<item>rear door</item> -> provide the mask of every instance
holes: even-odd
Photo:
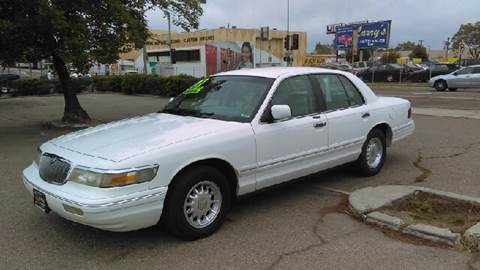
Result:
[[[327,120],[329,144],[329,158],[334,162],[342,163],[350,161],[357,158],[367,134],[370,124],[371,114],[361,94],[355,86],[347,77],[338,74],[319,74],[313,76],[318,82],[322,92],[325,103],[326,109],[325,113]]]
[[[471,75],[472,77],[472,87],[479,88],[480,86],[480,66],[476,67],[475,66]]]

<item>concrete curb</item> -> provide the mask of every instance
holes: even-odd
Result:
[[[436,242],[439,242],[447,244],[451,246],[458,246],[461,236],[459,233],[452,233],[449,229],[441,228],[425,224],[413,224],[415,225],[410,225],[405,228],[402,232],[408,234]]]
[[[401,229],[404,225],[405,224],[402,219],[395,217],[379,212],[375,211],[377,212],[372,212],[366,215],[366,220],[365,218],[366,223],[380,226],[389,228],[397,231],[401,230]]]
[[[385,206],[390,205],[396,201],[417,192],[424,192],[477,205],[480,205],[480,198],[473,197],[422,187],[392,185],[382,186],[362,188],[351,193],[349,197],[349,204],[353,212],[363,218],[366,223],[383,227],[432,241],[446,244],[455,247],[463,244],[470,249],[475,250],[480,250],[480,222],[465,231],[463,235],[459,233],[454,233],[448,229],[425,224],[407,224],[400,218],[382,213],[376,210]]]

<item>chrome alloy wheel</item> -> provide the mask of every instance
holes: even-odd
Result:
[[[222,203],[222,195],[219,187],[214,182],[208,181],[201,181],[193,186],[189,191],[186,196],[183,209],[186,219],[191,226],[198,229],[204,228],[211,224],[217,217],[220,211]]]
[[[374,169],[378,167],[382,159],[383,155],[383,144],[380,138],[375,137],[370,139],[366,148],[366,157],[367,165],[372,169]]]

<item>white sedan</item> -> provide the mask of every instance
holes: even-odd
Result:
[[[386,147],[412,134],[415,126],[411,116],[410,103],[404,99],[389,97],[377,97],[366,84],[352,74],[340,71],[314,68],[263,68],[225,72],[201,80],[170,102],[161,112],[102,125],[65,135],[42,144],[36,161],[23,171],[23,181],[34,199],[34,204],[46,212],[51,211],[69,220],[109,231],[131,231],[155,225],[161,221],[171,233],[184,239],[195,239],[207,236],[220,227],[236,197],[346,163],[353,163],[361,175],[370,176],[380,172],[386,157]]]

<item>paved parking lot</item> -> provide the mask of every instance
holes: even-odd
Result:
[[[348,192],[361,187],[388,184],[420,185],[473,196],[480,196],[478,185],[480,150],[480,119],[413,115],[417,125],[416,135],[389,149],[387,162],[381,173],[371,178],[359,178],[346,166],[305,178],[298,182],[241,200],[233,209],[222,229],[211,237],[193,242],[183,242],[171,237],[158,227],[127,233],[109,233],[69,222],[52,214],[46,215],[33,207],[31,198],[24,189],[19,173],[34,159],[37,145],[66,131],[45,129],[41,123],[60,118],[64,101],[61,96],[4,99],[0,99],[0,196],[2,204],[0,211],[0,269],[246,269],[467,269],[471,254],[442,247],[436,247],[397,237],[361,223],[343,212],[344,195],[328,190],[335,189]],[[81,103],[95,120],[103,122],[156,111],[166,103],[165,99],[148,96],[129,96],[110,94],[89,94],[80,96]],[[472,110],[480,108],[480,91],[466,91],[438,93],[428,89],[395,89],[377,89],[381,95],[405,96],[417,107]]]

